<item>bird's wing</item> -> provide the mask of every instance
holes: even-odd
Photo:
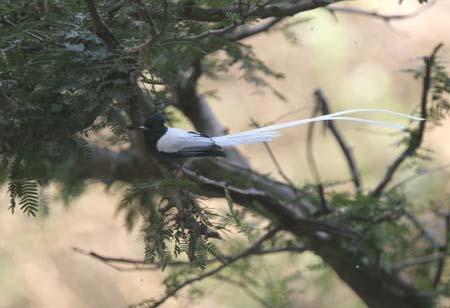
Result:
[[[182,151],[193,152],[201,152],[203,149],[206,150],[210,149],[216,146],[217,147],[212,139],[206,136],[196,132],[192,132],[181,129],[175,128],[168,128],[167,132],[159,139],[156,145],[158,151],[168,153],[178,153]]]

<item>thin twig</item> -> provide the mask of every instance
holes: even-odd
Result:
[[[174,296],[181,290],[185,287],[196,282],[200,281],[213,275],[228,267],[228,266],[237,261],[250,255],[253,251],[258,250],[261,245],[267,240],[273,237],[280,229],[276,228],[269,231],[251,246],[241,252],[237,254],[231,259],[211,270],[207,271],[200,275],[186,280],[182,283],[174,287],[168,292],[163,297],[156,301],[147,300],[130,307],[145,307],[154,308],[158,307],[164,303],[165,301]]]
[[[60,47],[64,47],[64,44],[57,42],[49,36],[47,35],[44,36],[46,37],[42,37],[38,35],[37,35],[30,31],[25,29],[20,30],[22,31],[28,35],[42,42],[46,42],[57,46]],[[17,24],[15,24],[15,23],[4,16],[0,14],[0,23],[2,23],[10,25],[10,26],[18,28]]]
[[[434,238],[426,229],[422,224],[413,214],[408,211],[405,211],[405,217],[410,220],[413,224],[420,232],[420,236],[423,236],[424,238],[429,244],[433,249],[439,249],[440,246]]]
[[[212,36],[221,36],[237,27],[237,25],[235,24],[231,24],[221,29],[216,29],[208,30],[204,32],[197,35],[188,36],[184,37],[181,37],[180,40],[197,40]]]
[[[313,176],[316,186],[317,192],[319,196],[321,209],[315,216],[319,215],[327,214],[329,211],[326,200],[323,186],[317,164],[314,156],[313,145],[313,136],[314,132],[315,122],[311,122],[308,126],[307,133],[307,143],[306,150],[308,165]],[[312,116],[313,117],[317,115],[318,109],[315,107]]]
[[[87,9],[92,19],[94,33],[101,39],[110,50],[116,50],[122,48],[119,42],[115,37],[109,28],[104,24],[99,15],[95,4],[94,0],[86,0]]]
[[[76,247],[71,248],[77,253],[93,258],[119,271],[152,271],[162,268],[160,263],[151,262],[140,259],[122,258],[106,256],[93,251],[90,251]],[[307,246],[283,246],[281,247],[273,247],[252,252],[249,256],[262,256],[266,255],[286,252],[297,253],[301,253],[307,250]],[[173,261],[165,263],[164,267],[192,266],[192,262],[186,261]],[[219,262],[221,260],[215,259],[209,259],[204,262],[210,264]],[[230,260],[234,258],[234,255],[223,256],[223,260]],[[120,264],[125,266],[119,266],[115,264]]]
[[[450,164],[447,164],[440,166],[423,170],[418,170],[416,173],[409,176],[400,181],[389,188],[389,191],[393,191],[401,186],[403,186],[407,183],[411,181],[413,181],[422,176],[445,171],[447,169],[450,167]]]
[[[275,119],[263,124],[262,126],[264,127],[265,126],[273,125],[277,123],[285,118],[297,113],[303,112],[310,109],[312,105],[308,106],[310,107],[305,107],[297,109],[284,113],[280,115],[276,118]]]
[[[442,253],[437,253],[439,254],[433,254],[409,259],[399,262],[391,264],[390,266],[392,270],[397,272],[413,266],[417,266],[436,262],[443,259],[443,258],[447,257],[447,255]]]
[[[434,48],[430,56],[424,57],[425,73],[423,78],[421,102],[421,117],[426,120],[421,121],[417,130],[411,138],[415,139],[410,141],[408,146],[392,164],[388,168],[384,177],[372,192],[370,196],[379,197],[383,192],[388,183],[391,181],[395,173],[402,163],[409,157],[415,154],[416,150],[421,146],[426,126],[428,98],[429,91],[431,87],[431,79],[432,71],[437,53],[444,44],[440,43]]]
[[[273,307],[270,303],[268,303],[255,292],[249,288],[248,283],[246,283],[242,281],[235,280],[230,277],[221,275],[220,274],[215,276],[215,279],[225,282],[240,289],[241,290],[248,296],[255,301],[262,305],[262,307],[270,308]]]
[[[271,148],[268,142],[264,142],[263,144],[265,147],[272,161],[281,177],[287,182],[292,189],[294,193],[299,194],[299,190],[296,187],[294,183],[287,175],[283,170],[279,162]],[[251,119],[252,124],[257,128],[260,128],[260,126],[255,120]]]
[[[157,26],[148,8],[142,1],[143,0],[134,0],[136,4],[140,7],[144,20],[149,24],[151,33],[153,36],[157,36],[160,31],[159,31]]]
[[[356,189],[357,193],[361,193],[361,186],[362,186],[358,167],[357,166],[356,161],[350,148],[345,140],[343,136],[338,129],[334,121],[327,121],[326,127],[330,129],[332,133],[339,145],[344,155],[347,162],[348,167],[352,176],[352,180]],[[315,99],[316,97],[316,102],[320,109],[323,115],[332,113],[329,108],[328,103],[321,90],[317,89],[314,93]]]
[[[234,31],[225,35],[225,38],[230,40],[237,41],[253,36],[262,32],[266,32],[270,30],[271,28],[279,23],[283,20],[283,17],[272,17],[274,18],[269,18],[268,20],[260,22],[258,24],[251,26],[244,25],[238,28]]]
[[[146,262],[143,260],[122,258],[110,257],[99,254],[93,251],[89,251],[76,247],[72,247],[73,251],[80,254],[91,257],[100,261],[110,267],[118,271],[125,271],[148,270],[154,270],[158,268],[158,264],[154,263]],[[115,264],[115,263],[128,265],[132,267],[122,267]]]

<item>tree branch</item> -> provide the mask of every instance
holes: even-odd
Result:
[[[268,308],[272,308],[273,306],[262,298],[255,292],[249,288],[248,284],[246,282],[242,281],[235,280],[227,276],[224,276],[219,274],[214,277],[218,280],[229,284],[238,288],[242,291],[249,297],[260,304],[263,307]]]
[[[116,50],[122,48],[118,40],[114,36],[110,29],[104,24],[99,15],[94,0],[86,0],[87,9],[92,19],[94,33],[100,38],[111,51]]]
[[[357,15],[371,18],[380,19],[387,23],[394,21],[398,21],[415,17],[421,14],[430,8],[434,5],[436,1],[431,1],[429,5],[424,6],[417,10],[411,13],[407,14],[382,14],[376,11],[369,11],[361,9],[356,8],[342,7],[326,7],[332,13],[341,13],[353,15]]]
[[[375,275],[373,266],[364,263],[354,251],[349,249],[349,240],[360,241],[358,234],[344,226],[331,225],[325,222],[315,219],[307,219],[304,215],[304,208],[318,209],[319,205],[307,197],[299,199],[292,191],[288,185],[272,180],[249,169],[230,164],[226,161],[205,158],[192,161],[189,165],[189,169],[183,168],[184,175],[199,184],[196,193],[202,196],[224,198],[224,187],[228,189],[234,202],[248,208],[261,208],[270,215],[272,220],[279,221],[281,225],[296,236],[307,238],[311,249],[333,268],[340,277],[371,307],[383,307],[387,304],[397,307],[428,307],[429,298],[415,289],[399,278],[382,268],[378,268]],[[81,174],[81,178],[99,178],[105,180],[109,179],[135,182],[140,179],[147,180],[151,177],[162,177],[156,165],[153,174],[142,171],[136,163],[136,152],[129,150],[116,153],[106,149],[95,147],[99,150],[89,158],[80,158],[70,163],[68,172],[76,172]],[[240,179],[236,184],[233,179]],[[230,179],[228,183],[223,180]],[[384,298],[379,298],[382,293]],[[357,263],[359,268],[355,269]]]
[[[250,26],[246,25],[241,26],[231,33],[225,35],[224,38],[230,40],[234,41],[238,41],[255,35],[260,33],[269,31],[271,28],[279,23],[283,20],[283,17],[271,17],[264,21],[258,23],[258,24]]]
[[[426,169],[417,170],[416,173],[409,176],[401,180],[397,183],[396,183],[389,188],[389,191],[393,191],[401,186],[403,186],[409,182],[413,181],[420,177],[425,175],[429,175],[434,173],[443,172],[450,167],[450,164],[445,164],[440,166],[432,168]]]
[[[432,235],[430,234],[422,224],[413,214],[408,211],[405,211],[405,217],[410,220],[413,224],[420,232],[420,236],[422,236],[429,244],[432,249],[439,249],[439,245]]]
[[[150,301],[146,300],[136,305],[130,306],[136,308],[141,307],[145,307],[154,308],[158,307],[162,304],[168,299],[176,295],[180,290],[189,285],[202,280],[215,274],[219,272],[227,267],[233,263],[239,260],[248,256],[258,249],[265,241],[273,237],[280,229],[274,228],[268,232],[258,240],[251,246],[247,248],[240,253],[236,254],[233,258],[229,259],[219,266],[211,270],[205,272],[200,275],[190,279],[185,280],[184,282],[174,287],[168,292],[160,299],[156,301]]]
[[[243,12],[241,8],[237,5],[226,8],[208,8],[195,6],[192,4],[187,4],[177,13],[184,19],[203,22],[219,22],[225,20],[230,13],[236,13],[245,18],[257,18],[280,17],[292,16],[298,13],[315,9],[339,2],[344,0],[329,1],[327,0],[295,0],[291,1],[274,3],[270,3],[273,1],[268,1],[264,4],[249,9],[248,12]]]
[[[399,262],[391,264],[390,266],[392,270],[392,271],[397,272],[403,271],[407,268],[414,266],[418,266],[431,263],[437,262],[449,255],[447,255],[442,253],[438,253],[438,254],[427,255],[409,259]]]
[[[283,170],[279,162],[271,148],[268,142],[264,142],[263,144],[265,147],[273,163],[279,174],[289,185],[296,194],[299,194],[299,190],[297,189],[295,184],[293,182],[286,174]],[[257,122],[252,119],[252,123],[256,128],[260,128],[261,127]]]
[[[211,29],[197,35],[188,36],[184,37],[181,37],[180,40],[196,40],[206,38],[212,36],[222,36],[236,28],[238,26],[235,24],[231,24],[221,29]]]
[[[446,234],[445,239],[445,243],[439,249],[442,254],[447,254],[450,243],[450,214],[447,213],[445,216],[445,230]],[[435,288],[436,289],[440,282],[444,270],[446,257],[442,257],[438,262],[438,263],[434,279],[433,280],[433,288]]]
[[[308,126],[307,133],[307,139],[306,154],[308,162],[308,165],[313,176],[316,185],[316,189],[320,199],[320,203],[321,207],[319,211],[315,213],[315,216],[320,216],[329,213],[329,211],[323,185],[320,176],[319,170],[314,156],[313,143],[313,139],[315,124],[315,122],[311,122]],[[312,117],[316,116],[317,112],[317,108],[315,108],[313,112]]]
[[[151,37],[147,39],[142,43],[136,46],[128,48],[124,51],[128,54],[134,54],[150,49],[158,40],[164,32],[166,27],[168,15],[168,5],[167,0],[163,0],[163,12],[161,25],[161,29],[157,30],[155,25],[153,24],[154,29],[152,37]],[[154,21],[153,20],[150,13],[145,9],[146,14],[148,15],[148,20],[149,18],[152,23]]]
[[[348,167],[352,176],[352,180],[356,189],[357,193],[361,193],[361,181],[358,168],[352,152],[351,149],[338,129],[334,121],[327,121],[325,124],[331,131],[343,153],[347,162]],[[320,89],[317,89],[314,93],[316,100],[317,104],[322,112],[322,114],[330,114],[331,112],[328,103]]]
[[[71,248],[77,253],[93,258],[119,271],[131,271],[156,270],[161,268],[161,263],[150,262],[140,259],[121,258],[105,256],[94,251],[90,251],[76,247]],[[307,250],[306,246],[284,246],[280,247],[273,247],[266,249],[255,250],[248,256],[262,256],[266,255],[286,252],[297,253],[301,253]],[[186,261],[172,261],[164,264],[165,267],[192,266],[192,262]],[[208,264],[219,262],[221,260],[215,259],[210,259],[204,262]],[[234,255],[223,256],[223,260],[230,260],[234,258]],[[121,267],[115,264],[122,264],[128,267]]]
[[[411,139],[408,146],[392,164],[388,168],[384,177],[381,181],[371,193],[372,197],[379,197],[383,192],[386,186],[392,179],[395,173],[402,163],[409,157],[415,154],[416,150],[420,147],[422,143],[427,121],[426,120],[420,122],[418,129],[411,135]],[[424,119],[428,118],[427,112],[428,98],[428,94],[431,87],[431,75],[437,53],[444,44],[438,44],[432,52],[430,56],[424,57],[425,70],[422,85],[421,108],[420,116]]]

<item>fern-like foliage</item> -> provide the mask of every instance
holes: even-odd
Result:
[[[24,213],[30,216],[35,216],[38,210],[39,204],[39,191],[37,182],[31,178],[23,178],[19,179],[9,178],[8,189],[10,197],[10,209],[13,214],[17,204],[16,201],[17,197],[19,200],[20,210]]]
[[[74,151],[78,156],[87,158],[91,158],[92,156],[92,151],[87,140],[82,136],[78,134],[74,134],[69,140],[69,142],[71,142],[74,149]]]
[[[13,214],[18,204],[21,211],[29,216],[36,216],[39,206],[39,190],[37,181],[34,178],[27,175],[26,165],[21,157],[16,157],[9,166],[10,172],[8,179],[8,190],[10,202],[9,208]]]

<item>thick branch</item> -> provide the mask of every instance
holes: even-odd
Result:
[[[249,10],[249,12],[245,14],[245,17],[255,17],[259,18],[278,17],[292,16],[298,13],[329,5],[333,3],[341,1],[342,0],[337,0],[333,2],[322,0],[295,0],[288,2],[288,1],[259,6]],[[223,21],[226,17],[228,13],[240,13],[240,9],[238,6],[227,8],[203,8],[190,5],[186,5],[180,13],[181,17],[191,20],[207,22],[216,22]]]
[[[387,303],[393,307],[428,307],[428,297],[423,295],[396,276],[380,268],[374,269],[374,267],[361,261],[359,256],[347,248],[351,240],[358,241],[358,234],[347,227],[332,225],[319,220],[307,219],[304,215],[306,206],[318,208],[318,204],[312,203],[311,198],[299,199],[288,185],[275,181],[248,169],[230,164],[225,161],[210,159],[198,159],[191,162],[191,168],[199,172],[190,171],[186,176],[199,184],[197,194],[209,197],[224,197],[224,187],[228,189],[234,202],[243,206],[257,210],[263,208],[264,212],[268,213],[286,229],[298,237],[305,237],[310,241],[312,250],[324,259],[351,288],[371,307],[386,307]],[[109,150],[100,148],[96,154],[92,155],[91,162],[82,161],[74,162],[73,169],[79,172],[84,169],[84,176],[107,178],[107,173],[111,171],[110,178],[134,181],[160,175],[158,167],[152,175],[142,172],[135,162],[135,153],[129,151],[121,154],[112,154]],[[235,184],[232,179],[241,179]],[[227,184],[223,179],[230,179]]]

